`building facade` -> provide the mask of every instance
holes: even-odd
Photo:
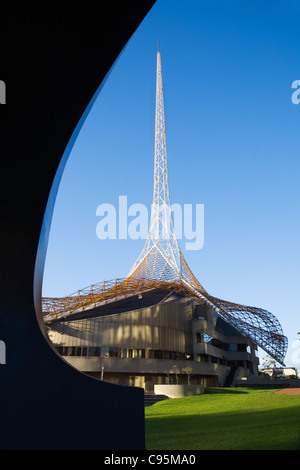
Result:
[[[109,303],[109,315],[107,304],[77,313],[67,319],[52,322],[48,327],[49,337],[57,350],[67,362],[84,373],[100,379],[122,385],[143,387],[146,392],[153,392],[155,384],[188,383],[201,384],[205,387],[231,385],[233,379],[250,376],[258,373],[258,359],[255,354],[256,346],[249,338],[241,335],[234,328],[219,317],[213,308],[188,297],[157,289],[153,289],[130,297],[122,307],[122,300]],[[126,310],[119,313],[119,309]]]
[[[180,250],[175,233],[170,203],[161,61],[159,50],[157,56],[154,173],[153,200],[148,235],[144,247],[126,278],[91,286],[64,298],[43,298],[44,316],[50,338],[60,354],[73,366],[89,375],[122,385],[139,386],[148,391],[153,391],[154,385],[189,382],[209,386],[230,386],[236,380],[258,375],[258,359],[255,354],[258,345],[283,366],[288,343],[277,318],[269,312],[260,308],[242,305],[211,296],[193,274]]]

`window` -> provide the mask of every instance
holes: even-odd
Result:
[[[209,356],[200,354],[198,354],[197,359],[198,362],[203,362],[208,363],[209,361]]]
[[[154,353],[154,358],[157,359],[162,359],[162,351],[160,350],[155,350]]]
[[[154,350],[149,350],[148,355],[149,358],[152,359],[154,358]]]
[[[100,356],[101,352],[101,348],[99,347],[89,347],[88,350],[88,355],[91,356]]]
[[[119,351],[119,349],[117,348],[109,348],[109,352],[108,353],[109,357],[118,357]]]
[[[101,357],[109,357],[109,349],[106,345],[106,347],[101,347]]]
[[[213,341],[213,337],[207,334],[208,333],[203,333],[203,339],[205,343],[207,343],[211,342],[212,339]]]

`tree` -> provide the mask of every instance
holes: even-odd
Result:
[[[279,378],[283,376],[283,370],[282,370],[280,365],[276,360],[269,356],[267,356],[262,359],[262,368],[264,369],[268,369],[271,371],[269,372],[266,371],[270,376],[271,377],[275,378],[275,375],[278,379]]]
[[[267,356],[262,359],[262,368],[266,369],[270,368],[274,368],[273,369],[279,366],[279,365],[276,361],[276,360],[269,356]]]
[[[176,380],[177,386],[178,384],[178,376],[180,372],[180,371],[177,365],[173,365],[171,368],[170,372],[174,374],[175,374]]]
[[[186,372],[188,381],[188,385],[190,385],[190,380],[192,369],[191,365],[186,367],[181,370],[184,372]]]

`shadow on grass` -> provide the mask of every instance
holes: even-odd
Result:
[[[204,391],[205,394],[247,394],[250,393],[246,390],[237,389],[231,388],[205,388]]]
[[[300,406],[290,408],[276,409],[265,411],[257,411],[208,414],[168,416],[156,416],[146,420],[146,449],[151,450],[277,450],[300,450]]]
[[[240,388],[220,388],[216,387],[210,388],[205,388],[204,391],[205,394],[248,394],[254,392],[263,392],[267,390],[274,393],[274,392],[278,391],[279,387],[264,387],[256,386],[258,387],[244,388],[246,389]]]

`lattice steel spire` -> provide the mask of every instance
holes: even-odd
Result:
[[[181,275],[181,256],[177,241],[175,234],[171,209],[169,190],[166,139],[164,105],[160,51],[158,49],[157,58],[156,99],[155,128],[155,146],[154,169],[154,184],[149,233],[144,248],[130,272],[129,276],[137,274],[148,279],[180,279]]]
[[[160,52],[158,48],[157,59],[155,134],[154,190],[149,232],[145,245],[142,251],[126,279],[130,281],[135,280],[144,280],[148,285],[162,282],[176,288],[180,285],[190,293],[217,309],[218,314],[244,335],[248,336],[273,357],[282,364],[287,350],[287,339],[283,334],[281,326],[276,317],[266,310],[237,304],[219,299],[208,294],[190,270],[179,248],[175,234],[171,211],[168,175],[166,141],[165,120]]]
[[[98,302],[105,302],[120,296],[129,295],[153,288],[159,288],[181,292],[214,307],[220,317],[233,326],[243,335],[249,337],[259,346],[271,356],[283,365],[288,343],[287,339],[283,334],[281,326],[276,317],[269,312],[259,308],[242,305],[219,299],[208,294],[190,270],[179,248],[175,234],[171,212],[169,189],[167,159],[165,121],[160,51],[158,49],[157,58],[156,102],[155,129],[154,188],[149,233],[144,247],[129,274],[125,279],[102,283],[77,292],[73,295],[57,299],[43,298],[43,307],[45,318],[51,319],[68,315],[80,308],[88,308]]]
[[[128,275],[127,278],[133,278],[144,279],[148,281],[156,281],[179,282],[183,283],[190,289],[195,290],[198,295],[206,292],[190,270],[179,248],[175,233],[170,200],[168,173],[166,139],[165,120],[161,62],[161,55],[158,47],[157,58],[156,93],[155,135],[154,170],[154,179],[153,198],[148,236],[143,249]]]

